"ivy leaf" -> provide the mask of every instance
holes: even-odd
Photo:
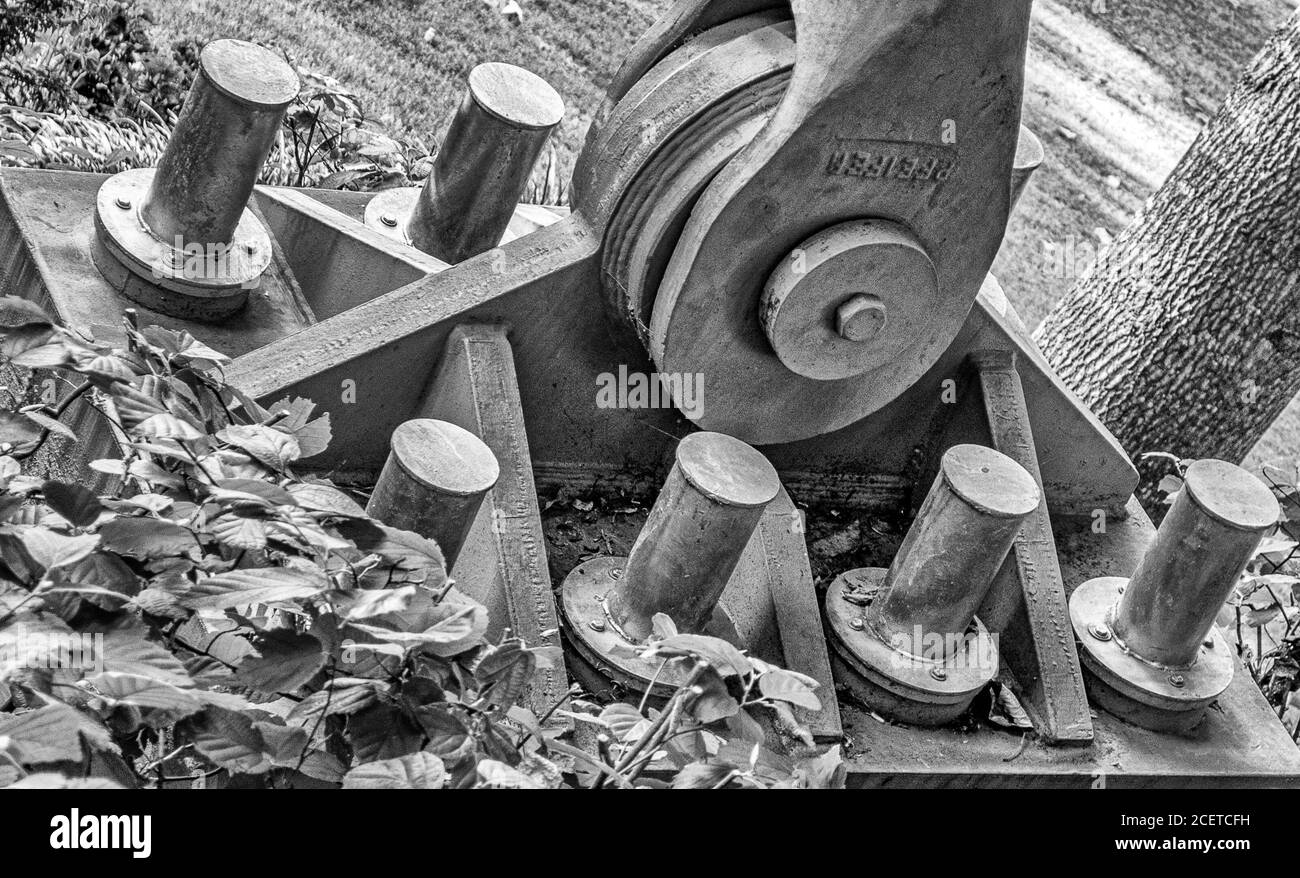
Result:
[[[813,711],[819,711],[823,708],[820,699],[814,694],[819,685],[815,679],[799,673],[779,668],[772,668],[758,678],[759,690],[766,698],[782,701]]]
[[[59,535],[44,527],[36,526],[24,530],[21,537],[24,546],[31,558],[48,570],[74,564],[90,555],[100,543],[101,536],[88,534],[70,537]]]
[[[431,588],[440,588],[446,581],[444,558],[441,551],[435,543],[412,532],[388,527],[371,520],[352,519],[340,522],[336,527],[341,536],[352,541],[362,552],[376,554],[393,564],[398,570],[426,574],[425,585]]]
[[[365,764],[351,770],[343,777],[343,789],[442,789],[448,779],[448,773],[441,759],[432,753],[420,752],[411,755]]]
[[[127,362],[117,356],[90,351],[86,353],[74,356],[74,366],[75,370],[102,383],[129,382],[136,378],[136,373]]]
[[[464,651],[480,638],[486,627],[486,615],[481,605],[448,606],[440,604],[437,609],[442,618],[425,630],[417,632],[394,631],[372,625],[353,623],[353,628],[387,642],[398,644],[408,649],[418,647],[426,649],[436,655],[444,657],[454,656]]]
[[[319,593],[329,585],[323,574],[318,576],[287,568],[276,567],[238,570],[204,578],[177,597],[181,604],[194,610],[222,610],[253,603],[265,603],[309,597]]]
[[[228,514],[213,520],[209,525],[209,530],[218,541],[237,550],[246,551],[259,551],[267,546],[267,533],[265,524],[261,519],[233,514]]]
[[[31,452],[40,441],[42,432],[40,427],[24,414],[11,411],[0,411],[0,444],[6,444],[12,446],[12,453],[22,456]]]
[[[71,353],[67,345],[60,339],[41,344],[32,346],[19,345],[25,349],[10,358],[10,362],[14,365],[32,369],[51,369],[63,367],[71,362]],[[3,343],[3,347],[9,348],[12,336],[7,336]]]
[[[473,749],[474,742],[468,727],[449,707],[441,704],[424,705],[415,711],[415,716],[428,740],[426,750],[437,755],[447,763],[456,764]]]
[[[234,478],[217,481],[217,490],[212,493],[213,498],[220,502],[230,499],[241,498],[261,502],[269,506],[298,506],[298,501],[294,495],[284,488],[267,481],[255,479]]]
[[[328,448],[332,440],[331,416],[327,413],[294,431],[294,435],[300,447],[300,457],[305,458],[312,457],[321,453]]]
[[[84,528],[94,524],[104,509],[96,494],[83,486],[54,481],[46,481],[41,488],[46,504],[75,527]]]
[[[31,324],[41,324],[52,325],[53,321],[45,311],[32,301],[16,296],[6,295],[0,298],[0,327],[4,327],[7,333],[9,327],[20,327]]]
[[[105,636],[103,644],[104,670],[121,674],[145,677],[176,687],[187,689],[192,687],[193,683],[180,660],[162,645],[147,639],[148,629],[141,624],[134,627],[110,631]]]
[[[231,679],[233,683],[264,692],[292,692],[312,679],[325,665],[327,658],[320,641],[312,635],[277,629],[261,637],[254,645],[258,653],[244,659]]]
[[[182,556],[197,548],[196,538],[191,531],[172,522],[148,517],[119,517],[100,527],[101,548],[119,555],[144,560]]]
[[[423,737],[418,729],[414,727],[401,710],[389,704],[379,703],[349,716],[346,723],[346,735],[357,761],[361,764],[402,757],[419,752]]]
[[[524,647],[522,641],[514,638],[495,646],[488,647],[474,663],[471,670],[475,677],[485,689],[490,686],[487,696],[487,702],[504,711],[517,702],[528,684],[536,668],[536,659],[531,652]]]
[[[317,482],[308,482],[289,485],[288,491],[302,508],[312,512],[325,513],[350,518],[367,518],[365,510],[350,497],[333,485]]]
[[[723,676],[734,675],[745,675],[753,672],[753,665],[746,656],[732,644],[719,638],[704,635],[686,634],[676,634],[662,640],[653,642],[648,650],[658,656],[697,656],[708,662]]]
[[[647,720],[634,706],[621,702],[614,702],[603,708],[598,718],[610,731],[618,742],[627,742],[630,731]]]
[[[119,420],[126,429],[131,430],[150,417],[166,412],[166,408],[161,402],[133,385],[114,385],[111,391],[113,401]]]
[[[161,412],[147,417],[131,428],[133,434],[157,440],[167,439],[181,441],[192,441],[203,438],[205,434],[186,421],[169,412]]]
[[[296,439],[292,436],[270,427],[259,425],[231,425],[218,432],[217,439],[242,449],[255,459],[276,471],[283,471],[286,466],[301,457],[301,451]]]
[[[81,734],[82,719],[76,710],[62,703],[54,703],[33,710],[11,715],[0,715],[0,739],[9,739],[8,750],[24,765],[65,761],[80,762],[83,757]]]
[[[304,723],[314,721],[320,715],[349,715],[364,709],[377,702],[380,694],[389,691],[389,684],[379,680],[345,677],[337,677],[327,682],[322,690],[313,693],[294,706],[286,719],[290,722]]]
[[[76,433],[64,423],[37,410],[28,410],[21,413],[43,430],[48,430],[75,442],[78,438]]]
[[[196,749],[214,763],[235,773],[263,773],[272,767],[266,756],[267,746],[265,739],[248,715],[214,706],[210,706],[190,722],[193,730],[193,742]]]
[[[116,556],[96,551],[65,569],[65,577],[70,585],[78,588],[102,590],[119,594],[123,601],[139,592],[139,580],[123,560]],[[114,597],[101,595],[95,592],[87,591],[85,598],[101,608],[114,611],[121,607],[121,602]]]
[[[110,705],[125,704],[147,709],[154,709],[164,712],[172,722],[198,712],[204,706],[190,693],[151,677],[115,672],[105,672],[89,678],[84,682],[93,687],[100,697]]]

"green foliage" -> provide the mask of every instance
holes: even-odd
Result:
[[[134,3],[115,0],[78,0],[62,4],[66,14],[55,23],[47,19],[39,33],[19,52],[0,58],[0,91],[6,103],[41,112],[79,112],[100,118],[123,117],[161,122],[179,110],[195,71],[198,47],[190,40],[168,47],[156,45],[151,36],[152,19]]]
[[[358,97],[334,79],[302,68],[296,68],[303,87],[287,114],[284,125],[287,136],[286,152],[291,162],[290,185],[338,189],[382,189],[406,185],[429,174],[428,149],[419,143],[408,143],[393,139],[375,128],[366,117]]]
[[[62,784],[62,775],[104,777],[138,786],[222,783],[283,787],[320,784],[350,788],[550,788],[562,786],[801,787],[837,785],[844,779],[838,751],[819,755],[793,710],[820,708],[815,681],[749,657],[722,640],[678,633],[664,616],[644,653],[684,678],[661,707],[590,703],[573,690],[541,717],[520,704],[536,669],[562,661],[558,647],[532,648],[509,634],[489,642],[486,609],[455,588],[435,543],[371,518],[353,497],[330,482],[298,474],[301,462],[323,452],[331,439],[329,419],[305,399],[286,399],[265,408],[222,380],[227,358],[183,332],[137,326],[128,311],[125,348],[114,348],[57,325],[34,304],[1,299],[0,365],[55,375],[65,388],[58,398],[6,412],[0,423],[0,786]],[[62,420],[76,403],[88,405],[114,429],[122,456],[92,462],[111,489],[37,477],[22,467],[54,434],[77,440]],[[573,725],[598,731],[595,753],[575,745]]]
[[[11,0],[0,5],[0,60],[23,48],[38,32],[48,29],[57,23],[69,4],[69,0]]]

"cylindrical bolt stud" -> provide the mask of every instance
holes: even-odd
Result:
[[[1011,208],[1014,209],[1034,173],[1041,165],[1044,159],[1045,151],[1041,141],[1028,127],[1020,125],[1017,147],[1013,162],[1011,181]]]
[[[590,664],[612,671],[624,685],[645,689],[658,670],[658,663],[643,661],[628,648],[651,638],[655,614],[667,615],[679,631],[735,638],[735,633],[718,603],[767,506],[781,490],[777,472],[762,454],[737,439],[718,433],[703,432],[690,435],[678,445],[675,463],[628,558],[595,558],[574,569],[561,589],[564,611],[580,653]],[[659,688],[671,687],[674,679],[659,674]],[[603,623],[599,628],[586,624],[593,620]]]
[[[200,54],[199,71],[158,165],[142,213],[151,230],[165,241],[180,239],[185,243],[224,244],[232,241],[261,168],[275,143],[286,109],[299,92],[299,79],[284,59],[271,50],[240,40],[222,39],[207,44]]]
[[[498,462],[489,448],[480,438],[456,425],[431,419],[418,419],[403,423],[393,432],[390,454],[367,507],[368,514],[390,526],[412,531],[435,541],[441,547],[448,570],[454,565],[486,494],[495,486],[499,475]]]
[[[497,247],[502,241],[546,141],[564,115],[563,99],[548,83],[528,70],[510,64],[486,62],[469,73],[467,93],[449,125],[422,190],[394,189],[379,193],[366,208],[367,224],[399,237],[428,254],[453,264]],[[398,220],[395,224],[383,222],[383,216]]]
[[[200,55],[198,72],[157,168],[125,171],[104,182],[97,200],[97,229],[104,248],[148,284],[127,283],[122,291],[145,306],[187,319],[218,319],[240,309],[272,259],[268,231],[247,207],[257,177],[276,140],[287,107],[298,94],[299,82],[295,71],[275,52],[242,40],[222,39],[206,44]],[[112,279],[111,267],[100,267]]]
[[[1183,486],[1131,578],[1103,577],[1084,582],[1070,597],[1071,618],[1084,649],[1080,652],[1091,694],[1108,711],[1138,725],[1161,731],[1188,731],[1201,721],[1209,704],[1229,686],[1234,672],[1230,651],[1214,625],[1215,619],[1264,536],[1278,523],[1280,510],[1274,495],[1265,485],[1242,468],[1223,461],[1200,460],[1188,467]],[[1096,627],[1110,630],[1112,637],[1103,640],[1089,634]]]
[[[978,692],[997,672],[998,659],[995,644],[975,614],[1008,554],[1025,518],[1037,508],[1041,494],[1032,476],[1013,460],[990,448],[961,444],[944,453],[938,476],[889,569],[866,568],[845,573],[832,584],[825,602],[840,679],[875,709],[906,722],[931,725],[944,723],[960,715]],[[864,611],[863,595],[871,597]]]

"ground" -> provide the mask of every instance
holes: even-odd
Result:
[[[1036,325],[1088,267],[1098,247],[1125,227],[1170,171],[1272,30],[1296,9],[1295,0],[1035,0],[1023,119],[1043,140],[1048,156],[1016,211],[994,269],[1029,325]],[[667,0],[524,0],[521,24],[508,23],[491,0],[181,0],[151,0],[160,29],[168,38],[234,36],[271,42],[289,49],[300,63],[336,77],[360,95],[372,116],[390,130],[431,144],[460,96],[464,76],[474,64],[504,59],[530,68],[554,84],[570,108],[557,140],[558,159],[566,177],[606,85],[633,41],[668,4]],[[1293,404],[1252,455],[1250,464],[1293,458],[1300,427],[1300,404]]]

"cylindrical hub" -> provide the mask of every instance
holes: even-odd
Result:
[[[548,83],[529,71],[504,63],[487,63],[474,68],[469,75],[469,90],[448,128],[428,178],[406,224],[412,246],[453,264],[494,248],[502,238],[551,130],[561,121],[564,109],[562,99]]]
[[[780,490],[779,476],[768,460],[751,446],[724,434],[704,432],[690,435],[678,445],[675,464],[629,556],[624,574],[606,598],[610,618],[628,638],[640,642],[650,636],[654,614],[666,613],[683,632],[702,632],[766,508]]]
[[[1130,651],[1150,662],[1174,668],[1190,666],[1195,660],[1217,615],[1264,536],[1279,520],[1279,506],[1271,491],[1244,469],[1220,460],[1200,460],[1188,466],[1183,485],[1116,607],[1112,629]]]
[[[224,39],[208,43],[201,52],[199,70],[153,178],[141,215],[155,236],[168,243],[213,245],[231,242],[261,169],[275,142],[286,108],[299,92],[299,79],[285,60],[271,50],[240,40]]]
[[[412,531],[435,541],[442,550],[448,569],[454,564],[487,492],[495,486],[499,475],[498,461],[486,444],[471,432],[450,423],[428,419],[403,422],[393,433],[390,454],[367,507],[368,514],[390,526]]]
[[[995,450],[977,445],[958,445],[943,454],[940,472],[885,578],[882,589],[867,613],[867,623],[884,642],[907,646],[903,651],[929,659],[944,660],[968,629],[993,580],[1011,548],[1025,518],[1037,508],[1040,496],[1036,482],[1019,464]]]

